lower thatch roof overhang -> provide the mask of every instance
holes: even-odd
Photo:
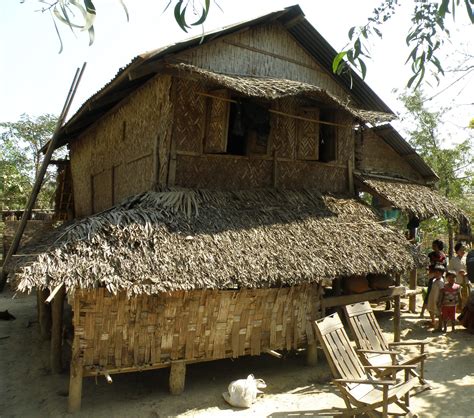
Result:
[[[458,223],[469,224],[469,220],[464,212],[445,197],[430,187],[410,182],[403,180],[384,178],[362,174],[355,176],[360,185],[390,202],[393,206],[409,213],[421,219],[426,219],[432,217],[443,217]]]
[[[175,190],[160,192],[150,192],[131,198],[117,206],[59,229],[42,249],[29,249],[35,254],[30,257],[22,257],[15,269],[17,290],[28,291],[35,287],[52,289],[62,283],[70,293],[79,288],[92,288],[104,285],[110,292],[127,291],[129,295],[164,292],[177,290],[255,288],[294,285],[356,274],[379,273],[399,273],[419,265],[419,256],[403,236],[394,229],[383,225],[369,206],[355,199],[321,195],[315,190],[297,191],[280,190],[238,191]]]

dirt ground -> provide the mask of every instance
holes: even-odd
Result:
[[[329,369],[321,353],[321,360],[316,367],[305,366],[305,356],[303,352],[286,355],[281,360],[268,355],[188,365],[185,392],[180,396],[168,395],[168,369],[136,373],[113,375],[113,384],[107,384],[104,378],[86,378],[83,387],[82,411],[74,416],[99,418],[132,417],[159,418],[170,417],[261,417],[286,418],[315,416],[319,411],[335,406],[343,406],[343,402],[329,381],[331,377]],[[7,291],[0,294],[0,311],[7,309],[16,316],[16,320],[0,322],[0,417],[56,417],[73,416],[66,413],[68,384],[68,372],[58,375],[51,375],[48,368],[49,358],[49,343],[40,340],[36,315],[36,297],[32,296],[12,298],[12,293]],[[474,335],[469,334],[459,327],[455,333],[437,334],[430,332],[417,315],[404,312],[402,318],[402,339],[427,339],[431,342],[428,348],[429,357],[425,369],[426,376],[434,388],[412,397],[412,411],[423,417],[474,416]],[[226,390],[230,381],[245,377],[251,373],[267,382],[264,395],[249,409],[235,409],[225,403],[221,394]],[[391,340],[392,313],[380,310],[376,316]]]

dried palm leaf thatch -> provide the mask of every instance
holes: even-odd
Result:
[[[434,216],[446,218],[457,223],[464,222],[470,224],[466,214],[447,199],[436,191],[426,186],[412,183],[408,183],[394,180],[376,179],[360,177],[361,181],[370,188],[390,202],[396,207],[404,211],[411,213],[421,219],[426,219]]]
[[[30,261],[19,266],[16,276],[19,291],[27,291],[34,287],[53,287],[62,282],[70,292],[78,288],[106,287],[113,294],[125,289],[129,295],[145,293],[150,294],[170,291],[200,289],[260,288],[316,282],[322,279],[355,274],[400,272],[413,268],[416,262],[405,238],[395,230],[380,223],[370,207],[354,199],[323,196],[315,190],[297,191],[271,189],[246,191],[174,190],[158,192],[149,192],[129,198],[121,204],[108,210],[79,221],[57,232],[58,237],[47,250]]]
[[[388,122],[396,118],[394,114],[354,108],[349,102],[350,99],[344,100],[336,96],[324,89],[314,85],[298,81],[278,78],[245,76],[218,73],[200,68],[189,64],[179,63],[181,64],[167,64],[168,68],[184,73],[191,74],[201,80],[219,87],[223,87],[234,91],[249,97],[261,98],[269,100],[274,100],[294,96],[298,96],[316,99],[345,110],[352,115],[360,120],[374,124],[382,122]]]

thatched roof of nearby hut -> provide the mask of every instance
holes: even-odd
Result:
[[[357,179],[370,189],[391,203],[396,207],[404,211],[411,213],[421,219],[426,219],[434,216],[443,217],[456,222],[470,223],[464,212],[435,190],[429,187],[422,185],[394,179],[385,179],[357,176]]]
[[[380,223],[370,207],[354,199],[321,196],[317,191],[228,191],[183,190],[181,191],[149,192],[129,199],[114,208],[76,222],[56,232],[55,241],[41,251],[17,266],[16,282],[20,291],[27,291],[35,287],[54,287],[61,283],[65,284],[68,290],[105,286],[112,292],[127,290],[129,294],[209,288],[218,289],[292,285],[352,274],[400,272],[414,267],[415,261],[411,246],[399,232]]]
[[[177,71],[177,74],[192,74],[193,77],[222,88],[226,88],[233,91],[249,97],[273,100],[294,96],[300,96],[324,102],[345,110],[356,118],[373,124],[377,123],[390,121],[394,119],[395,114],[357,109],[328,91],[317,86],[302,82],[280,78],[247,76],[226,74],[219,73],[207,70],[192,65],[180,63],[182,64],[168,64],[165,68]]]

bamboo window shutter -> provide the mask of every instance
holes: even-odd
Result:
[[[301,160],[319,160],[319,136],[320,124],[307,120],[299,119],[298,124],[297,158]],[[302,110],[301,116],[307,119],[315,120],[319,120],[319,109],[313,109],[311,110]]]
[[[212,91],[211,94],[217,98],[208,99],[210,100],[208,111],[208,119],[204,150],[207,153],[225,153],[227,149],[227,141],[230,106],[228,101],[219,99],[220,98],[227,99],[231,96],[228,90],[223,89],[223,90]]]

